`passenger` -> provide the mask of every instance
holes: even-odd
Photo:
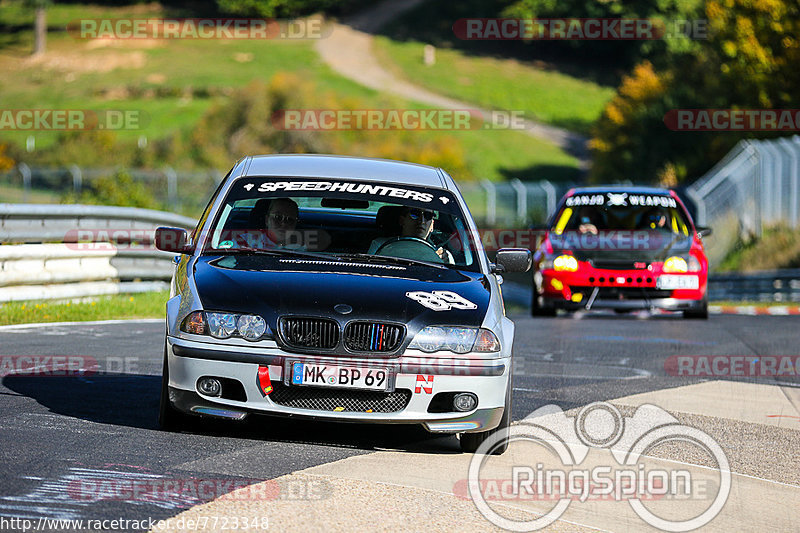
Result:
[[[295,230],[296,228],[299,216],[299,209],[296,202],[288,198],[279,198],[271,201],[269,209],[265,217],[265,223],[268,242],[268,246],[275,247],[297,248],[302,247],[302,240]]]
[[[578,231],[583,234],[590,233],[594,235],[598,235],[598,215],[595,209],[587,206],[582,206],[578,213],[578,223],[579,221]]]
[[[254,206],[254,211],[251,215],[251,223],[254,230],[249,230],[243,234],[246,246],[259,249],[280,248],[295,250],[304,250],[301,232],[296,231],[299,214],[299,209],[296,202],[288,198],[278,198],[276,199],[258,201],[268,204],[268,208],[262,204]]]

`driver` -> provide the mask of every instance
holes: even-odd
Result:
[[[404,207],[398,218],[401,231],[400,237],[415,238],[427,240],[433,229],[433,223],[435,215],[434,211],[410,207]],[[374,254],[383,244],[392,239],[392,237],[380,237],[373,240],[369,247],[368,254]],[[439,247],[435,253],[445,262],[449,264],[454,264],[455,262],[451,253],[443,247]]]
[[[666,229],[668,220],[668,215],[662,208],[653,208],[646,213],[640,224],[640,229]]]

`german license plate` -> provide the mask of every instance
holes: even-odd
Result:
[[[385,368],[372,368],[302,362],[294,361],[291,365],[290,381],[291,385],[307,385],[325,387],[365,389],[383,391],[390,391],[390,372]]]
[[[699,289],[699,278],[695,275],[662,275],[657,278],[657,288],[660,289],[670,290],[681,289]]]

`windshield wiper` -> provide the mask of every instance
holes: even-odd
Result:
[[[335,255],[321,254],[284,248],[263,248],[242,246],[234,248],[212,249],[213,252],[218,253],[241,252],[253,253],[269,255],[286,256],[305,257],[329,261],[340,259]]]
[[[393,263],[398,263],[415,266],[421,265],[431,267],[448,269],[450,267],[444,264],[412,259],[389,256],[375,255],[364,253],[347,253],[343,254],[337,254],[336,257],[340,259],[361,259],[371,261],[379,261]]]

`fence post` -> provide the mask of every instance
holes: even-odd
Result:
[[[758,146],[768,153],[767,163],[768,171],[766,175],[769,179],[768,183],[763,183],[762,186],[761,194],[766,196],[769,200],[767,212],[761,214],[771,226],[781,219],[779,213],[780,209],[781,187],[779,187],[782,170],[781,154],[779,150],[769,142],[765,141],[761,141]],[[762,166],[762,173],[765,171]]]
[[[23,181],[23,203],[27,203],[31,187],[31,171],[27,164],[21,162],[17,166]]]
[[[556,190],[552,183],[547,180],[541,180],[539,183],[542,188],[545,191],[547,200],[547,209],[546,218],[553,214],[556,208],[556,194],[557,196]]]
[[[515,178],[509,181],[516,193],[517,207],[517,218],[521,221],[526,221],[527,217],[527,188],[519,179]]]
[[[750,152],[751,156],[755,158],[755,164],[754,193],[756,200],[754,203],[757,211],[755,219],[756,226],[755,231],[757,237],[761,239],[763,232],[762,219],[764,206],[763,205],[763,162],[761,153],[754,141],[748,141],[747,148]]]
[[[695,221],[696,225],[702,226],[706,226],[708,224],[707,219],[707,213],[706,209],[705,200],[691,187],[686,188],[686,193],[694,202],[696,207],[697,219]]]
[[[486,224],[489,226],[494,226],[496,221],[496,186],[488,180],[484,179],[480,182],[487,194],[486,201]]]
[[[69,166],[69,171],[72,176],[73,180],[73,190],[76,196],[80,194],[82,187],[82,175],[81,170],[78,166],[73,164]]]
[[[177,175],[175,171],[172,167],[168,166],[164,169],[164,173],[167,179],[168,197],[168,203],[172,210],[177,210]]]
[[[800,146],[786,138],[778,139],[779,146],[783,148],[790,158],[789,171],[789,215],[790,227],[797,230],[798,224],[798,203],[800,200],[798,197],[798,180],[800,176],[798,176],[798,150],[800,150]]]

